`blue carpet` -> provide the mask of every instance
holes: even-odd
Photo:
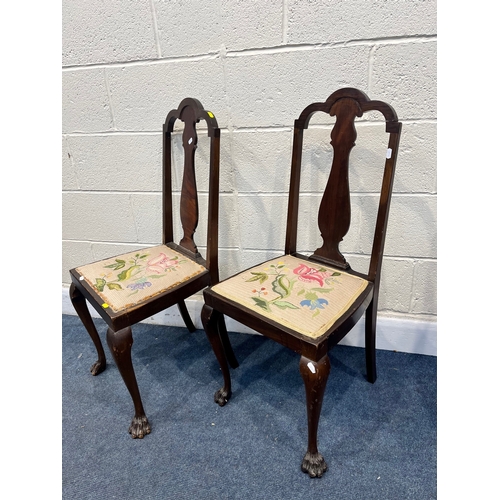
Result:
[[[132,439],[127,431],[134,412],[132,402],[105,342],[106,325],[101,319],[96,322],[108,359],[107,369],[97,377],[90,375],[89,368],[97,358],[93,344],[77,316],[63,315],[62,320],[62,479],[62,491],[64,500],[107,499],[134,500],[145,499],[309,499],[314,498],[400,500],[436,498],[436,357],[378,350],[378,381],[372,385],[365,380],[364,349],[339,345],[330,352],[332,367],[326,390],[318,432],[319,448],[330,467],[321,479],[311,479],[299,469],[307,444],[307,422],[303,382],[298,369],[299,355],[262,336],[229,333],[240,367],[232,371],[233,395],[227,405],[221,408],[213,402],[213,394],[223,383],[217,362],[203,331],[190,334],[187,329],[141,324],[134,326],[133,362],[145,409],[153,431],[143,439]]]

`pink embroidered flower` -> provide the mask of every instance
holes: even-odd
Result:
[[[152,272],[158,274],[164,272],[169,268],[177,264],[177,260],[171,259],[167,257],[163,252],[155,258],[149,260],[148,263],[147,272]]]
[[[307,282],[316,282],[320,284],[320,286],[324,286],[324,279],[330,275],[326,272],[321,272],[313,268],[309,267],[304,264],[300,264],[297,268],[293,270],[294,274],[297,274],[300,280]]]

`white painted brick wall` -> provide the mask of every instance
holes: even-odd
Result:
[[[106,85],[105,69],[90,69],[63,71],[62,78],[62,133],[108,131],[112,129],[112,114],[110,108],[109,94]]]
[[[339,87],[358,87],[371,97],[391,103],[404,123],[387,237],[380,298],[381,315],[407,319],[436,320],[436,143],[437,113],[436,70],[436,0],[388,0],[383,2],[310,0],[223,0],[213,3],[194,0],[87,0],[63,0],[62,145],[63,284],[69,284],[68,268],[161,242],[161,128],[167,113],[186,96],[196,97],[215,114],[222,129],[221,154],[220,277],[224,278],[267,259],[279,256],[284,244],[293,123],[306,104],[324,100]],[[357,145],[351,153],[352,229],[341,246],[352,266],[367,270],[369,245],[365,232],[373,229],[375,200],[385,148],[375,144],[383,129],[379,116],[369,114],[359,121]],[[329,117],[316,114],[305,135],[299,241],[301,251],[311,252],[322,243],[313,223],[332,160]],[[207,202],[208,140],[200,131],[198,154],[198,180],[201,215]],[[174,137],[174,166],[182,167],[180,135]],[[205,248],[206,223],[201,216],[197,240],[200,250]],[[174,178],[175,200],[179,199],[181,177],[177,171]]]
[[[307,43],[342,42],[360,40],[375,40],[380,38],[436,34],[436,0],[390,0],[370,2],[365,0],[317,0],[313,1],[295,0],[288,0],[289,11],[288,38],[288,43]]]
[[[227,100],[231,110],[232,126],[237,127],[291,126],[304,107],[315,101],[323,101],[336,89],[347,86],[368,89],[368,66],[370,47],[365,45],[344,47],[304,49],[295,47],[287,51],[255,53],[236,52],[226,58]]]
[[[78,181],[79,189],[86,191],[154,191],[161,192],[162,180],[161,169],[157,168],[162,162],[162,136],[159,132],[153,135],[126,134],[122,135],[85,135],[68,137],[67,141],[73,164],[73,171]]]
[[[144,0],[132,2],[128,0],[87,1],[75,0],[63,0],[62,8],[63,66],[82,65],[101,63],[108,63],[112,61],[126,61],[150,59],[158,57],[153,26],[153,17],[149,2]]]

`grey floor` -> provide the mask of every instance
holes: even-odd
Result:
[[[372,385],[365,380],[364,349],[338,345],[330,354],[332,368],[326,391],[319,428],[319,447],[330,467],[321,479],[311,479],[299,469],[307,443],[307,425],[304,388],[298,369],[298,355],[261,336],[229,333],[240,367],[232,371],[233,397],[223,409],[213,402],[213,394],[223,381],[215,357],[203,332],[188,333],[187,329],[140,324],[134,328],[133,360],[145,408],[152,426],[152,433],[141,440],[132,440],[127,431],[133,412],[132,402],[105,344],[105,323],[96,320],[108,358],[107,370],[93,378],[88,369],[96,358],[94,347],[77,316],[62,315],[62,491],[64,500],[102,499],[307,499],[315,498],[399,500],[436,498],[436,357],[384,351],[378,351],[378,381]]]

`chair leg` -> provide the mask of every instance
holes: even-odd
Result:
[[[133,438],[142,438],[151,432],[151,428],[144,411],[132,363],[131,354],[131,348],[133,343],[132,332],[130,326],[115,332],[109,327],[107,331],[107,342],[117,366],[134,403],[135,411],[134,417],[129,428],[129,432]]]
[[[183,320],[190,333],[196,332],[196,328],[193,323],[190,316],[186,306],[184,300],[181,300],[177,305]]]
[[[73,306],[91,338],[97,351],[98,359],[91,367],[90,370],[91,374],[95,376],[104,371],[106,367],[106,359],[102,343],[89,311],[86,299],[73,283],[70,285],[70,291],[69,295]]]
[[[321,477],[323,473],[327,470],[327,465],[322,455],[318,452],[317,443],[317,433],[320,414],[326,385],[330,371],[330,361],[327,354],[317,362],[311,360],[303,356],[301,357],[299,365],[300,372],[304,381],[306,393],[308,424],[308,448],[302,462],[301,469],[303,472],[308,473],[310,477]]]
[[[202,309],[201,317],[206,334],[211,344],[212,348],[219,363],[223,376],[224,382],[224,386],[215,392],[214,397],[214,401],[220,406],[224,406],[231,397],[231,380],[226,356],[223,343],[220,336],[218,327],[221,314],[205,304]]]
[[[377,311],[373,300],[368,307],[365,314],[365,350],[367,374],[367,379],[370,383],[374,383],[377,377],[376,366],[376,329]]]
[[[231,368],[236,369],[239,365],[239,364],[233,350],[231,345],[226,327],[224,316],[223,314],[220,314],[218,324],[218,329],[219,333],[224,349],[225,354],[229,364]]]

